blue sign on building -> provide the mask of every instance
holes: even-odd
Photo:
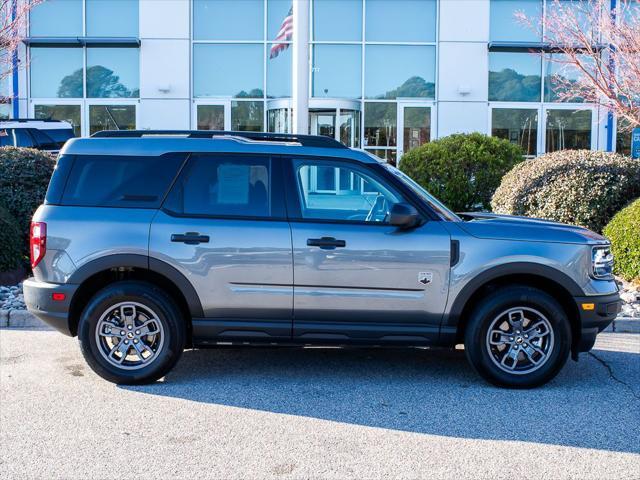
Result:
[[[640,127],[632,129],[631,150],[631,158],[636,159],[640,159]]]

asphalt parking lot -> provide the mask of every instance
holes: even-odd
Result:
[[[569,362],[557,378],[545,387],[530,391],[501,390],[486,384],[472,372],[461,351],[342,349],[234,349],[186,351],[177,368],[160,383],[139,387],[119,387],[101,380],[85,366],[76,341],[51,331],[0,330],[0,479],[34,478],[349,478],[640,478],[640,335],[602,334],[593,355],[582,355],[579,363]]]

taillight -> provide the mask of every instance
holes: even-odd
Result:
[[[46,223],[42,222],[31,222],[30,233],[30,249],[31,267],[35,268],[43,258],[46,252]]]

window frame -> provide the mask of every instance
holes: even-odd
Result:
[[[239,152],[190,152],[170,186],[159,208],[163,212],[171,217],[184,218],[223,220],[275,221],[282,222],[287,222],[287,205],[285,199],[283,180],[282,163],[276,156],[270,154]],[[221,157],[230,158],[239,157],[244,158],[251,157],[255,157],[262,160],[269,160],[271,165],[269,193],[271,206],[271,214],[268,216],[232,215],[210,214],[198,214],[172,211],[167,205],[167,201],[171,196],[178,183],[183,180],[189,169],[188,167],[190,163],[195,161],[201,157]],[[273,215],[277,210],[280,215]]]
[[[370,222],[359,220],[327,219],[303,218],[302,209],[296,172],[294,161],[326,163],[359,170],[375,179],[400,196],[402,203],[412,204],[420,213],[425,221],[434,220],[439,220],[438,216],[416,198],[400,180],[394,178],[382,168],[378,169],[374,166],[346,158],[338,157],[331,157],[296,155],[281,157],[285,177],[285,190],[289,223],[339,224],[350,225],[360,225],[378,227],[393,227],[389,223],[377,222]]]
[[[535,102],[534,102],[489,102],[487,128],[487,135],[492,137],[492,113],[494,109],[513,109],[534,110],[538,112],[537,149],[537,154],[534,156],[526,156],[523,158],[535,158],[549,152],[546,149],[546,140],[547,112],[550,110],[585,110],[591,111],[591,144],[590,149],[593,151],[597,150],[600,132],[599,124],[600,118],[599,110],[596,104],[584,103]]]
[[[135,108],[135,115],[136,129],[140,124],[140,98],[115,98],[84,98],[80,99],[50,98],[30,98],[28,109],[30,117],[35,119],[35,110],[36,106],[77,106],[80,110],[80,120],[79,131],[81,137],[89,136],[90,128],[89,122],[90,120],[90,106],[94,105],[123,106],[128,106],[133,105]]]

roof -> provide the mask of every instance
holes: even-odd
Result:
[[[280,155],[320,156],[325,157],[347,158],[367,163],[377,163],[376,158],[361,150],[351,149],[326,137],[319,137],[307,135],[300,136],[277,134],[244,134],[244,132],[168,131],[143,132],[103,132],[88,138],[75,138],[68,141],[60,152],[62,154],[87,155],[111,155],[156,156],[168,153],[182,152],[201,153],[254,153]]]
[[[71,129],[72,125],[68,122],[64,121],[49,119],[34,119],[25,118],[21,119],[16,119],[0,120],[0,128],[28,128],[51,129]]]

